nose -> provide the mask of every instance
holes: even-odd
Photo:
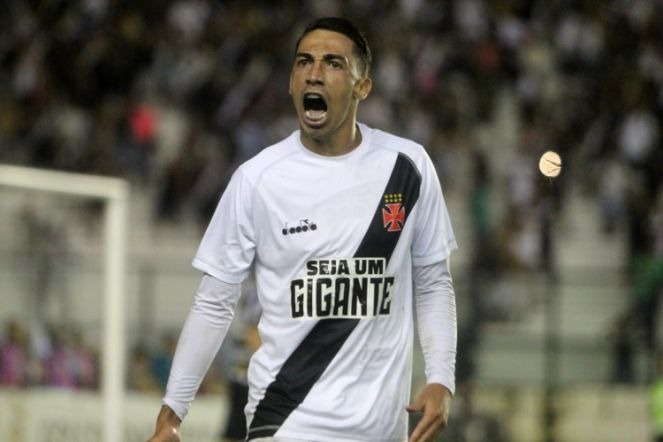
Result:
[[[311,64],[307,74],[306,79],[307,83],[312,84],[323,84],[323,63],[319,60],[314,60]]]

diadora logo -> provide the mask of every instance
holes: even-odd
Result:
[[[287,222],[282,230],[282,234],[284,235],[300,233],[309,231],[313,231],[317,229],[317,225],[313,222],[309,221],[308,219],[304,219],[299,221],[299,225],[295,226],[288,227],[288,223]]]
[[[399,193],[395,194],[385,194],[384,199],[386,208],[382,208],[383,221],[383,225],[388,232],[396,232],[401,230],[405,221],[405,209],[402,205],[402,194]]]

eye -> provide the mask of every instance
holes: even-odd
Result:
[[[339,62],[334,60],[330,60],[328,63],[331,67],[335,69],[339,69],[342,68],[342,64]]]
[[[296,60],[296,65],[299,66],[304,66],[308,64],[309,62],[309,60],[305,58],[301,58]]]

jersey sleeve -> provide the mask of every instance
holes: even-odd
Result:
[[[224,282],[232,284],[240,283],[247,277],[255,255],[255,231],[252,221],[252,202],[253,194],[251,184],[240,167],[233,175],[225,191],[222,196],[204,235],[193,261],[193,267]]]
[[[447,258],[457,245],[451,222],[438,177],[434,167],[428,155],[424,154],[425,156],[421,170],[422,180],[415,224],[414,240],[412,246],[412,257],[414,266],[424,266],[439,262]]]

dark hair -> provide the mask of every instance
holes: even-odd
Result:
[[[297,42],[295,48],[296,52],[302,39],[309,33],[318,29],[327,30],[339,33],[345,35],[354,42],[354,52],[358,57],[362,65],[362,71],[363,75],[368,76],[372,61],[372,54],[367,40],[361,31],[358,30],[353,23],[346,19],[338,17],[327,17],[317,19],[309,24],[302,33]]]

